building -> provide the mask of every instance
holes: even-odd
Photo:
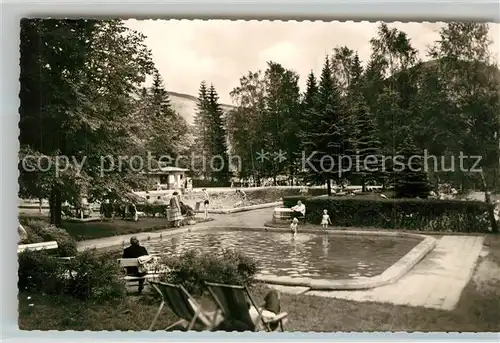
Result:
[[[186,173],[190,170],[182,168],[167,166],[161,167],[154,171],[148,172],[147,175],[148,179],[155,185],[154,189],[158,191],[163,190],[182,190],[188,186],[188,181],[186,177]]]

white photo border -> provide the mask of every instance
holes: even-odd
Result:
[[[497,1],[446,1],[374,1],[290,1],[271,0],[237,1],[101,1],[22,1],[2,1],[2,41],[1,142],[1,179],[0,216],[2,220],[2,272],[4,276],[0,286],[2,297],[2,341],[9,342],[138,342],[211,341],[316,341],[423,341],[436,342],[446,340],[457,342],[482,341],[498,341],[498,333],[476,333],[471,334],[445,333],[307,333],[260,334],[256,336],[248,333],[169,333],[167,337],[164,332],[48,331],[19,331],[17,323],[17,266],[16,253],[17,231],[13,229],[17,224],[17,210],[18,172],[17,168],[19,105],[19,22],[22,17],[112,17],[146,19],[228,19],[278,20],[375,21],[399,22],[422,21],[432,22],[453,20],[462,21],[500,22],[500,8]]]

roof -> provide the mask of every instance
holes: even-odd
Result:
[[[176,167],[167,166],[165,167],[161,167],[157,169],[153,170],[152,170],[146,174],[164,173],[175,172],[186,172],[190,170],[188,169]]]

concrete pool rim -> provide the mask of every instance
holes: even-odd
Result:
[[[394,283],[406,274],[431,251],[435,248],[437,240],[432,237],[420,234],[404,232],[370,231],[354,230],[330,230],[326,232],[319,230],[307,230],[307,233],[336,236],[370,236],[412,238],[421,240],[416,246],[387,269],[381,274],[371,277],[360,279],[324,279],[294,278],[287,276],[281,276],[257,274],[254,280],[265,283],[276,285],[302,287],[306,287],[310,290],[358,290],[375,288]],[[160,232],[127,235],[128,237],[135,236],[142,240],[156,240],[162,237],[168,237],[189,232],[200,232],[210,230],[266,231],[269,232],[289,232],[289,228],[254,227],[228,226],[214,226],[198,227],[194,227],[177,229]],[[118,237],[112,240],[104,240],[100,245],[97,239],[94,244],[86,244],[77,250],[93,249],[116,248],[122,248],[123,236],[117,242]]]
[[[406,274],[431,251],[435,248],[437,240],[435,238],[418,234],[402,232],[371,231],[349,230],[336,231],[332,230],[325,232],[321,230],[307,230],[308,233],[336,236],[369,236],[413,238],[421,240],[414,248],[387,269],[381,274],[371,277],[360,279],[323,279],[295,278],[287,276],[280,276],[259,274],[254,278],[258,281],[265,283],[285,286],[306,287],[310,290],[357,290],[375,288],[394,283]],[[289,232],[288,228],[246,228],[255,231],[262,230],[270,232]]]

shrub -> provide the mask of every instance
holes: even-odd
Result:
[[[100,255],[94,250],[86,250],[78,255],[67,264],[67,269],[71,271],[71,275],[67,281],[68,285],[67,293],[78,298],[85,299],[108,299],[120,297],[126,295],[125,283],[122,277],[123,275],[121,270],[117,264],[115,259],[112,260]]]
[[[40,294],[66,294],[80,299],[91,300],[104,300],[121,297],[126,294],[125,284],[122,278],[121,270],[114,260],[107,259],[90,250],[78,254],[68,262],[64,262],[50,255],[45,251],[27,251],[19,254],[18,289]]]
[[[191,294],[198,295],[202,293],[203,289],[203,282],[206,281],[229,284],[243,285],[247,286],[251,284],[254,276],[258,270],[257,262],[251,258],[231,250],[223,250],[217,255],[210,253],[200,253],[194,250],[191,250],[177,257],[166,257],[162,262],[170,268],[170,271],[162,275],[161,279],[166,282],[183,285]]]
[[[389,229],[468,232],[490,232],[491,224],[488,218],[488,209],[491,205],[483,202],[471,201],[420,199],[377,199],[356,196],[350,197],[345,197],[288,197],[284,199],[285,206],[290,207],[296,204],[299,199],[306,205],[306,221],[310,223],[319,224],[323,210],[327,209],[334,225],[339,226],[373,227]]]
[[[23,220],[23,226],[26,230],[29,237],[21,242],[24,244],[28,244],[52,241],[56,241],[58,244],[58,254],[62,257],[74,256],[77,252],[77,244],[75,239],[69,235],[69,234],[66,230],[50,225],[46,221],[37,219]]]
[[[62,265],[45,251],[26,251],[18,254],[18,261],[19,265],[18,272],[18,289],[43,294],[55,294],[64,293],[65,288]]]

